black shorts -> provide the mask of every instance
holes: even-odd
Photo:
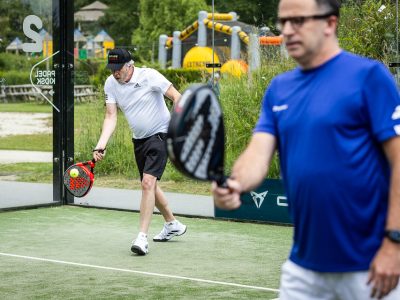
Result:
[[[155,176],[159,181],[165,169],[167,161],[166,139],[167,133],[158,133],[149,137],[141,139],[133,139],[135,157],[136,161],[139,171],[141,180],[143,179],[143,173],[149,174]]]

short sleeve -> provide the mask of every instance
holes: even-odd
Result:
[[[164,95],[172,84],[172,83],[156,70],[154,69],[148,69],[148,80],[151,90],[162,93]]]
[[[116,99],[114,95],[113,90],[112,78],[110,77],[108,77],[104,85],[105,101],[105,102],[110,104],[115,103],[117,103]]]
[[[379,63],[373,66],[370,70],[363,88],[363,95],[366,103],[368,114],[372,129],[373,134],[378,141],[382,142],[393,137],[393,136],[400,135],[400,101],[399,92],[393,77],[386,68],[386,67]]]

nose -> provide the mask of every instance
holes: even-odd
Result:
[[[120,72],[119,71],[115,71],[114,70],[113,75],[115,79],[119,79],[120,77]]]

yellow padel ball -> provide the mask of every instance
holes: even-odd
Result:
[[[74,168],[70,170],[70,176],[73,178],[75,178],[79,176],[79,170],[76,168]]]

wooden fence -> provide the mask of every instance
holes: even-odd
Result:
[[[29,84],[25,84],[23,85],[4,85],[0,86],[0,102],[7,103],[7,102],[30,101],[38,101],[40,102],[45,101],[44,97],[38,92],[37,88],[48,98],[51,100],[53,95],[53,87],[50,85],[41,85],[36,88]],[[90,85],[74,85],[74,98],[76,102],[88,102],[92,101],[96,99],[98,95],[96,90],[94,86]]]

